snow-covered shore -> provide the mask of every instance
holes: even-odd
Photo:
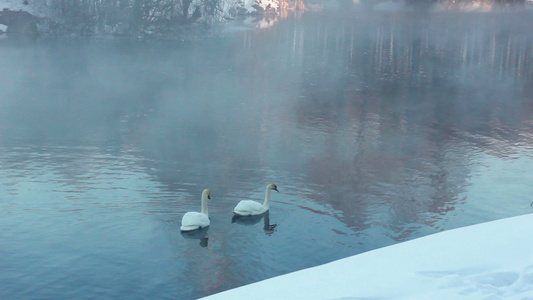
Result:
[[[312,268],[299,271],[223,292],[204,298],[210,300],[233,299],[431,299],[533,299],[533,214],[519,216],[447,231],[357,255]]]

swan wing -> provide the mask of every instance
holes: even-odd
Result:
[[[241,200],[234,209],[235,214],[244,216],[257,215],[264,213],[266,210],[263,205],[255,201],[249,200]]]
[[[210,221],[207,215],[197,212],[188,212],[182,217],[182,221],[181,230],[183,231],[187,231],[194,230],[200,228],[206,227],[210,225]]]

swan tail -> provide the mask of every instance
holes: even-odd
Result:
[[[267,212],[269,210],[264,209],[261,209],[257,210],[245,210],[247,211],[241,210],[235,210],[233,211],[234,215],[239,216],[244,216],[242,217],[249,216],[254,216],[263,214]]]
[[[191,231],[196,230],[200,228],[200,226],[196,225],[182,225],[180,228],[181,231]]]
[[[245,216],[249,215],[249,213],[240,211],[233,211],[234,215],[237,216]]]

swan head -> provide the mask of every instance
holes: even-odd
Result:
[[[278,190],[276,185],[272,183],[268,185],[267,188],[267,189],[272,190],[274,190],[278,192],[280,191]]]
[[[210,197],[210,190],[208,189],[204,189],[202,194],[202,198],[212,199]]]

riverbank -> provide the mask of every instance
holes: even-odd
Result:
[[[533,214],[530,214],[447,231],[372,251],[326,264],[251,284],[204,298],[211,300],[240,299],[415,299],[528,299],[533,296],[533,231]]]

